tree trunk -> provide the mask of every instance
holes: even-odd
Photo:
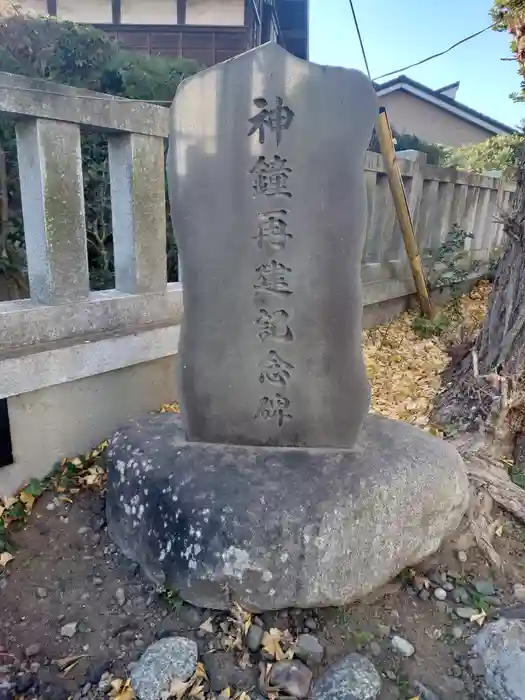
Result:
[[[503,255],[497,267],[487,315],[479,335],[461,354],[453,359],[444,376],[443,388],[436,401],[435,419],[447,431],[477,431],[503,439],[509,436],[509,417],[517,414],[516,408],[525,401],[525,393],[520,383],[525,365],[525,151],[521,157],[517,177],[517,188],[513,196],[511,212],[502,215],[506,241]]]

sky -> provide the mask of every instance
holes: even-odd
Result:
[[[354,0],[354,5],[373,78],[408,65],[446,48],[457,41],[489,25],[491,21],[489,14],[491,0],[360,0]],[[515,61],[501,60],[511,56],[507,34],[490,30],[445,54],[421,66],[400,72],[434,90],[459,80],[460,84],[456,99],[470,107],[510,126],[517,126],[525,116],[525,104],[514,104],[508,95],[519,90],[520,82]],[[349,0],[310,0],[310,60],[319,64],[335,65],[365,70],[363,59],[351,12]]]

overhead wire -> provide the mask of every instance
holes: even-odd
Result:
[[[359,23],[356,14],[354,6],[353,0],[349,0],[349,2],[352,13],[355,26],[360,44],[361,50],[363,57],[367,73],[369,78],[372,79],[363,40],[361,34]]]
[[[458,41],[446,49],[440,52],[434,54],[414,63],[392,71],[383,74],[373,79],[375,80],[379,80],[423,64],[433,59],[444,55],[460,45],[472,39],[497,26],[497,22],[490,25]]]

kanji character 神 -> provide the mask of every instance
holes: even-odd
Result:
[[[265,144],[265,128],[269,128],[271,132],[276,134],[277,147],[281,144],[282,132],[290,127],[295,116],[294,112],[288,107],[284,105],[282,97],[276,97],[276,107],[273,109],[269,109],[267,100],[263,98],[257,98],[253,100],[254,104],[260,108],[260,112],[249,120],[252,125],[248,133],[248,137],[259,131],[259,143]]]

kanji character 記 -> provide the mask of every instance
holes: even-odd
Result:
[[[257,290],[264,290],[280,296],[287,296],[293,293],[289,288],[289,283],[286,278],[286,273],[292,272],[291,268],[286,267],[285,265],[275,260],[260,265],[255,269],[259,276],[257,283],[253,286]]]
[[[256,321],[259,330],[257,335],[262,342],[269,338],[281,341],[289,341],[293,340],[293,333],[291,329],[288,325],[289,313],[282,309],[270,313],[267,309],[260,309],[260,315]]]
[[[259,214],[258,228],[258,232],[254,237],[257,241],[258,247],[262,249],[264,240],[274,249],[281,249],[285,248],[287,239],[292,238],[292,234],[288,232],[288,225],[286,219],[288,212],[281,209]]]
[[[265,397],[261,398],[259,406],[254,418],[262,418],[266,420],[277,419],[279,427],[282,427],[286,419],[292,419],[292,415],[286,412],[290,407],[290,401],[285,397],[278,393],[277,392],[275,398]]]
[[[259,378],[261,383],[268,382],[274,385],[286,386],[288,380],[291,376],[291,372],[294,368],[294,365],[280,357],[278,353],[274,350],[270,350],[268,354],[268,358],[263,366],[263,373],[262,371]]]
[[[263,156],[259,156],[258,160],[250,171],[250,174],[254,174],[253,187],[255,194],[263,194],[269,196],[282,196],[290,199],[292,195],[288,188],[289,173],[293,170],[287,166],[287,159],[276,154],[272,159],[268,160]]]
[[[248,133],[248,137],[259,132],[259,144],[265,144],[265,129],[267,128],[273,133],[275,133],[277,146],[280,145],[283,131],[287,130],[291,125],[295,116],[293,111],[289,107],[285,106],[281,97],[276,97],[276,107],[270,110],[267,100],[263,98],[258,98],[254,99],[254,103],[261,111],[249,120],[252,125]]]

